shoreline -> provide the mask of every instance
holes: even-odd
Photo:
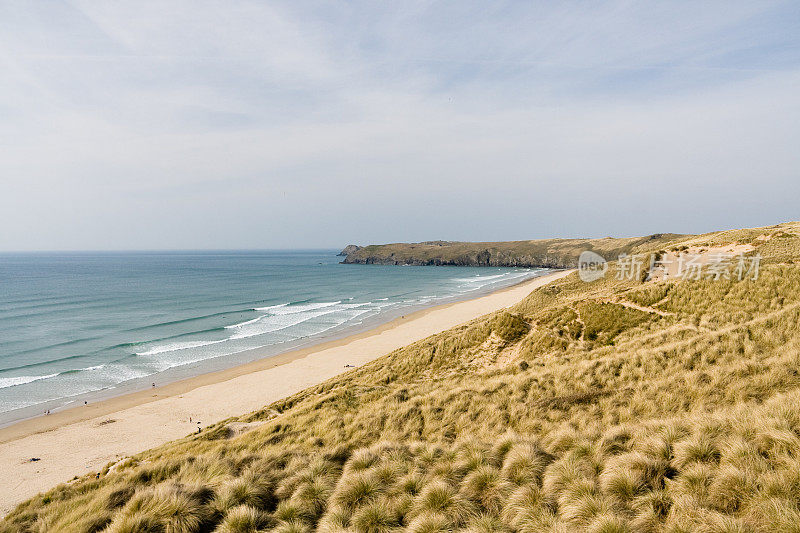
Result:
[[[36,419],[45,417],[43,410],[48,412],[47,418],[71,409],[85,409],[84,404],[94,405],[145,391],[162,390],[169,385],[202,376],[228,370],[303,349],[316,347],[331,341],[345,339],[378,328],[402,316],[410,316],[419,311],[436,308],[445,305],[474,299],[519,285],[543,275],[540,271],[549,269],[540,269],[533,275],[495,286],[485,286],[475,290],[439,298],[434,302],[418,303],[403,307],[397,307],[351,324],[343,324],[341,328],[337,327],[305,337],[278,343],[255,347],[171,367],[159,372],[119,383],[115,385],[56,399],[6,412],[0,413],[0,444],[10,439],[3,437],[3,430]],[[151,383],[155,383],[155,388],[150,387]]]
[[[400,323],[427,311],[443,308],[458,303],[505,291],[560,270],[551,269],[548,273],[525,278],[506,285],[447,297],[434,304],[419,304],[392,310],[384,317],[374,317],[361,324],[352,324],[334,332],[325,332],[289,342],[282,350],[279,345],[261,346],[169,369],[161,373],[132,380],[114,387],[78,394],[64,404],[50,408],[50,415],[43,415],[40,405],[19,409],[31,413],[26,416],[3,420],[6,413],[0,414],[0,445],[30,433],[24,430],[25,424],[35,424],[50,429],[90,417],[70,417],[63,414],[73,411],[83,413],[94,407],[100,407],[94,416],[148,401],[154,401],[159,397],[173,396],[187,390],[226,379],[223,374],[230,373],[231,377],[258,370],[284,364],[290,359],[304,356],[299,353],[336,346],[338,342],[356,339],[360,335],[377,332],[382,328]],[[197,368],[204,363],[216,363],[216,367],[193,373],[185,373],[188,368]],[[226,364],[219,364],[223,359],[237,359],[238,361]],[[116,402],[123,404],[112,408],[106,405]],[[145,396],[145,399],[133,399],[138,395]],[[157,384],[154,388],[149,386],[150,382]],[[153,392],[162,392],[151,398]],[[87,400],[89,405],[80,405]],[[274,366],[270,362],[277,362]]]
[[[0,468],[17,484],[0,486],[0,516],[5,515],[19,503],[74,477],[98,470],[110,462],[194,433],[198,426],[204,427],[233,416],[240,416],[350,370],[346,365],[359,366],[397,349],[462,323],[517,303],[534,289],[570,274],[571,270],[548,273],[471,299],[442,304],[416,311],[361,332],[221,370],[179,380],[163,386],[125,394],[84,406],[72,407],[49,415],[26,419],[0,429]]]

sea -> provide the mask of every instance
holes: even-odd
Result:
[[[296,250],[284,251],[0,253],[0,425],[81,404],[230,367],[367,329],[425,307],[470,298],[544,274],[546,269],[475,267],[444,267],[341,265],[335,250]]]

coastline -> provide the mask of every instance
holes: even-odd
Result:
[[[571,270],[548,273],[478,297],[419,310],[359,333],[268,357],[230,368],[180,380],[163,386],[131,393],[18,422],[0,430],[0,469],[16,482],[0,485],[0,516],[7,514],[18,503],[71,478],[101,469],[107,463],[154,447],[194,432],[198,426],[204,427],[233,416],[242,415],[347,371],[346,365],[359,366],[409,344],[472,319],[517,303],[534,289],[569,274]]]
[[[48,411],[47,419],[53,419],[49,426],[56,427],[64,423],[61,413],[74,410],[85,411],[87,401],[89,406],[104,404],[123,397],[154,391],[167,391],[170,386],[205,376],[215,376],[221,372],[230,371],[268,359],[275,361],[282,356],[302,350],[319,348],[333,341],[339,341],[372,331],[391,323],[402,316],[407,317],[415,316],[417,312],[443,307],[451,304],[474,299],[511,288],[545,274],[538,273],[532,277],[527,277],[494,287],[490,285],[468,292],[439,298],[434,302],[412,304],[406,307],[398,307],[360,321],[293,340],[246,349],[228,354],[204,359],[169,368],[155,374],[135,378],[115,385],[10,411],[0,413],[0,445],[15,437],[5,435],[5,430],[44,417],[43,410]],[[173,395],[177,392],[170,392],[165,395]]]
[[[542,275],[547,270],[537,269],[531,275],[523,275],[514,279],[491,282],[476,288],[445,296],[434,297],[433,301],[403,301],[357,320],[349,321],[311,334],[277,342],[255,345],[190,361],[183,364],[171,365],[157,372],[133,377],[111,385],[92,383],[87,383],[89,390],[75,394],[66,394],[0,413],[0,431],[28,420],[40,417],[46,412],[51,415],[67,410],[108,401],[115,398],[152,389],[151,384],[161,387],[180,381],[245,365],[261,359],[270,358],[289,352],[319,345],[332,340],[342,339],[376,328],[401,316],[451,303],[473,299],[510,287]],[[58,376],[72,373],[71,369],[54,370]],[[8,388],[2,388],[0,393],[8,393]],[[233,326],[225,324],[224,330]],[[433,269],[442,272],[449,269]],[[332,295],[332,299],[342,299]]]

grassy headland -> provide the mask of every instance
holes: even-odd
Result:
[[[763,258],[758,279],[643,280],[608,277],[587,284],[572,275],[535,291],[511,310],[495,313],[407,346],[360,368],[251,413],[107,467],[29,500],[0,522],[0,531],[327,532],[626,532],[800,532],[800,286],[800,222],[772,227],[639,242],[625,252],[647,254],[745,243]]]
[[[581,251],[591,250],[608,259],[616,258],[623,253],[629,253],[643,246],[657,247],[685,237],[677,234],[657,234],[643,237],[588,239],[551,239],[498,242],[467,242],[433,241],[418,243],[399,243],[359,247],[349,244],[340,255],[346,256],[342,263],[355,264],[412,265],[491,266],[524,267],[574,268]]]

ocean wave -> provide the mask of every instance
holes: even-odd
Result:
[[[135,347],[150,345],[154,343],[164,341],[176,339],[202,334],[224,331],[225,327],[223,326],[210,328],[171,335],[163,337],[149,339],[133,342],[120,343],[110,347],[109,349],[128,348],[137,348]]]
[[[220,343],[238,340],[287,329],[307,323],[309,327],[304,331],[296,332],[296,335],[287,335],[283,340],[271,339],[270,345],[274,345],[324,333],[368,313],[378,313],[377,309],[370,308],[345,310],[341,309],[320,311],[313,312],[314,316],[305,316],[299,320],[296,314],[283,316],[295,318],[291,323],[282,323],[280,329],[275,322],[268,325],[270,331],[265,331],[264,328],[252,329],[235,334],[228,338],[215,342]],[[242,350],[241,345],[232,344],[233,352],[229,350],[201,353],[191,351],[178,357],[169,357],[159,359],[148,365],[152,371],[136,377],[142,377],[174,368],[234,354]],[[314,323],[313,318],[328,315],[334,315],[338,313],[345,315],[334,321]],[[278,319],[282,317],[271,316],[267,318]],[[127,377],[121,381],[134,378],[134,377]],[[305,314],[310,315],[312,311]]]
[[[188,323],[227,315],[252,311],[254,309],[248,308],[244,308],[242,309],[236,309],[187,318],[154,323],[134,328],[123,330],[125,332],[133,332],[144,331],[150,329]]]
[[[485,281],[490,280],[495,280],[501,278],[508,277],[508,274],[496,274],[498,275],[484,276],[478,275],[468,278],[453,278],[453,282],[464,283],[476,283]]]
[[[150,376],[154,373],[151,365],[146,365],[143,367],[134,367],[115,361],[104,364],[72,371],[62,372],[61,375],[72,373],[86,373],[91,372],[91,383],[95,386],[102,384],[103,388],[108,387],[112,387],[129,380]],[[82,383],[86,384],[85,379]]]
[[[58,376],[73,374],[82,372],[98,370],[103,368],[107,365],[103,364],[101,365],[97,365],[88,367],[72,369],[60,372]]]
[[[302,304],[293,304],[285,306],[278,306],[271,310],[271,314],[280,315],[295,314],[331,307],[342,303],[342,300],[332,302],[325,302]]]
[[[311,335],[318,335],[340,326],[362,315],[372,312],[374,315],[375,310],[371,309],[364,309],[366,310],[355,311],[352,315],[339,321],[329,325],[322,329],[311,333]]]
[[[290,303],[281,303],[283,304],[278,304],[270,306],[252,308],[253,311],[267,311],[278,308],[284,307],[290,305]]]
[[[337,309],[323,309],[323,310],[281,314],[283,315],[266,315],[260,318],[238,328],[238,332],[229,337],[229,340],[243,339],[287,329],[316,318],[337,312]]]
[[[53,374],[37,376],[21,376],[5,378],[0,378],[0,389],[12,387],[46,379],[55,377],[59,375],[59,373],[55,373]]]
[[[253,319],[243,322],[231,325],[225,326],[224,325],[224,329],[237,329],[247,325],[250,324],[257,322],[262,319],[265,315],[263,315]]]
[[[43,366],[47,366],[56,363],[66,361],[79,359],[91,356],[91,355],[102,350],[98,350],[90,353],[67,356],[44,361],[35,362],[26,364],[3,368],[0,368],[0,372],[5,372],[9,371],[26,369]]]
[[[143,356],[157,355],[157,354],[194,348],[198,348],[206,346],[225,342],[230,339],[219,339],[221,340],[205,341],[191,341],[165,344],[156,346],[148,350],[141,352],[137,352],[136,355]]]
[[[234,325],[224,326],[224,330],[236,330],[228,338],[209,341],[195,341],[175,342],[153,346],[145,351],[135,353],[140,356],[150,356],[164,353],[191,349],[202,348],[206,346],[244,339],[287,329],[322,316],[347,310],[346,306],[360,307],[367,304],[341,304],[342,301],[301,304],[280,304],[261,309],[269,312],[264,315]],[[146,345],[151,343],[141,343]]]
[[[344,309],[355,309],[367,306],[369,306],[373,305],[373,302],[369,301],[367,302],[357,303],[353,303],[341,304],[340,307]]]
[[[90,341],[101,339],[103,337],[97,336],[92,336],[55,343],[28,349],[26,350],[22,350],[11,353],[10,355],[21,355],[29,353],[35,353],[40,352],[54,348],[64,347]]]
[[[281,334],[286,339],[272,338],[270,344],[275,344],[319,334],[342,325],[367,313],[378,313],[382,305],[373,306],[373,302],[349,303],[337,301],[300,304],[283,304],[268,307],[272,312],[243,322],[223,327],[233,333],[226,338],[210,341],[192,341],[172,343],[153,346],[137,355],[149,356],[172,352],[202,348],[212,345],[238,341],[267,334]],[[188,359],[182,356],[180,360],[162,361],[168,368],[219,356],[221,354],[207,355],[196,358],[192,357]],[[322,317],[332,317],[327,319]]]

